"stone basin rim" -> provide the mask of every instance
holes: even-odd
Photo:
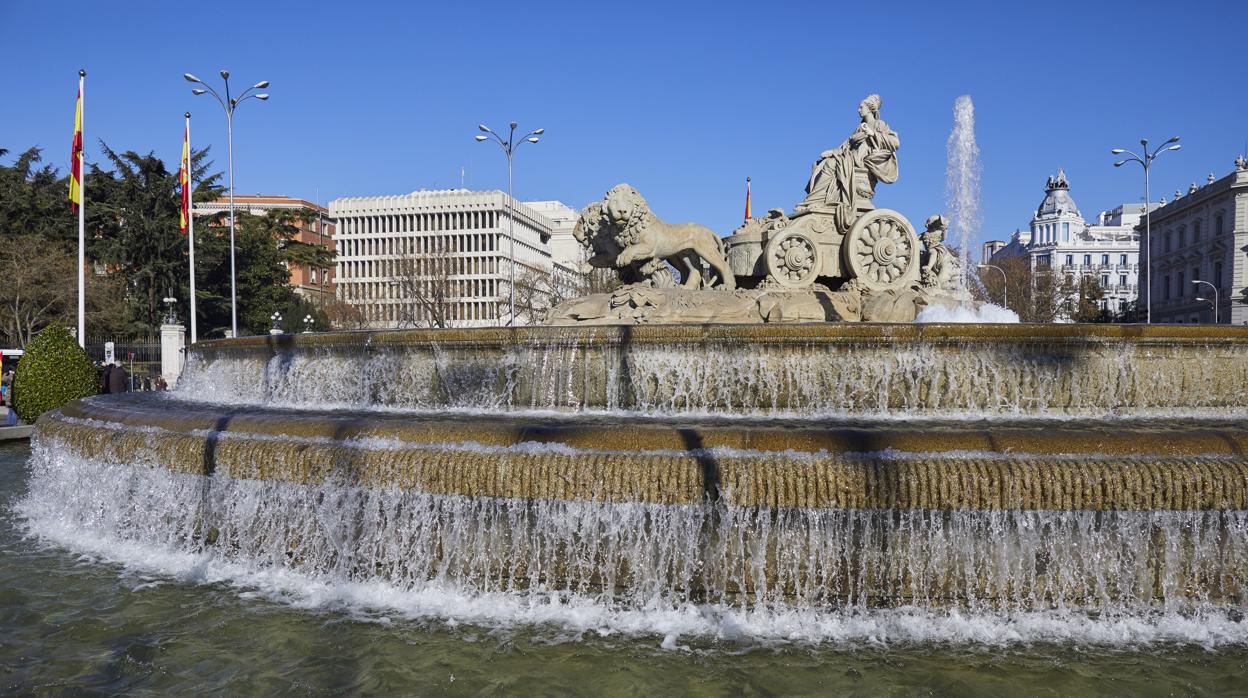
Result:
[[[235,406],[174,400],[160,395],[131,394],[120,396],[101,396],[71,403],[45,418],[91,421],[130,429],[154,428],[173,433],[225,433],[277,438],[348,440],[374,438],[416,445],[469,444],[496,447],[542,444],[588,451],[637,452],[686,452],[722,449],[768,453],[963,453],[1011,458],[1032,456],[1129,457],[1227,457],[1248,461],[1248,425],[1233,419],[1030,420],[1004,423],[947,419],[873,420],[869,418],[782,420],[764,418],[724,420],[669,416],[573,415],[506,413],[461,415],[412,414],[399,411],[343,414],[328,411],[264,406]]]
[[[262,335],[232,339],[203,340],[192,346],[192,351],[227,351],[261,347],[362,345],[379,346],[434,343],[450,345],[467,344],[496,345],[556,340],[598,345],[692,342],[743,341],[754,343],[928,342],[943,343],[1007,342],[1051,343],[1101,343],[1130,342],[1138,344],[1219,344],[1248,346],[1248,326],[1068,324],[882,323],[812,323],[784,325],[759,324],[653,325],[622,325],[586,327],[548,326],[382,330],[364,330],[307,334]]]

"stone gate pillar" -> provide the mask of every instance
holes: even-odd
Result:
[[[170,389],[174,388],[183,369],[185,358],[185,327],[180,324],[162,324],[161,329],[161,374]]]

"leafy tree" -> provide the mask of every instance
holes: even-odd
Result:
[[[171,170],[152,153],[141,155],[133,151],[118,153],[101,142],[102,150],[114,169],[106,173],[94,164],[88,177],[93,181],[88,209],[88,222],[96,240],[94,256],[112,272],[124,278],[132,320],[145,327],[154,327],[160,324],[163,311],[161,300],[171,291],[178,298],[187,298],[189,291],[187,275],[187,238],[180,233],[180,196],[177,170]],[[214,199],[221,190],[216,184],[219,174],[208,175],[207,150],[192,153],[192,181],[198,176],[195,199]]]
[[[76,219],[69,206],[67,178],[59,176],[56,169],[50,165],[38,166],[42,159],[42,149],[32,147],[20,154],[11,166],[0,166],[0,235],[35,235],[50,241],[68,242],[77,239]],[[9,151],[0,149],[0,158]]]
[[[187,240],[180,232],[180,196],[177,168],[170,168],[152,153],[117,152],[101,141],[104,163],[89,163],[86,212],[89,328],[93,334],[130,335],[147,334],[161,322],[164,296],[188,299]],[[0,289],[0,337],[20,345],[45,323],[73,324],[76,307],[76,264],[77,222],[67,200],[68,182],[51,166],[40,167],[41,150],[31,147],[8,166],[0,165],[0,264],[8,269]],[[334,265],[334,253],[293,239],[304,212],[284,211],[261,217],[239,215],[237,264],[240,331],[267,332],[270,314],[280,311],[292,330],[303,330],[303,317],[313,315],[317,328],[329,326],[324,314],[296,295],[288,285],[290,264],[325,269]],[[196,218],[197,296],[204,327],[221,332],[230,326],[228,235],[221,215]],[[213,201],[221,197],[220,173],[213,173],[208,148],[191,152],[195,202]]]
[[[262,217],[238,211],[235,230],[236,291],[240,334],[261,334],[270,330],[272,313],[280,312],[284,320],[283,327],[290,331],[302,331],[302,318],[311,313],[318,327],[328,327],[329,323],[322,312],[304,299],[300,298],[288,284],[289,274],[285,250],[297,232],[301,214],[289,210],[273,209]],[[214,217],[202,231],[197,229],[197,284],[200,318],[206,334],[222,336],[230,327],[230,270],[228,214],[222,213]]]
[[[150,333],[160,316],[160,298],[172,290],[179,298],[186,298],[185,239],[178,234],[180,199],[176,174],[150,154],[142,156],[130,151],[119,154],[101,143],[107,163],[115,168],[108,172],[95,163],[89,163],[87,195],[87,295],[88,329],[94,335],[131,336]],[[0,263],[11,266],[1,292],[6,310],[0,312],[0,332],[11,343],[23,344],[34,330],[52,322],[73,325],[76,312],[77,221],[67,199],[68,181],[51,166],[38,167],[42,151],[32,147],[17,157],[11,166],[0,165]],[[197,201],[216,199],[220,191],[205,150],[192,153],[194,197]],[[32,316],[26,311],[41,304],[45,308]]]

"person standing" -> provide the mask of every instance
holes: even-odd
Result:
[[[119,362],[113,362],[108,368],[106,374],[107,393],[112,394],[118,394],[127,392],[128,375]]]

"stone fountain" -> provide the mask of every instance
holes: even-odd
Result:
[[[626,287],[559,307],[553,326],[253,337],[196,344],[175,393],[94,397],[46,414],[37,425],[31,486],[21,511],[60,542],[89,539],[313,578],[325,582],[383,584],[399,593],[453,592],[460,599],[501,598],[544,607],[593,607],[619,614],[789,614],[812,620],[907,606],[923,613],[1054,613],[1066,617],[1242,619],[1248,561],[1248,327],[960,325],[808,321],[914,314],[919,306],[960,300],[954,256],[941,252],[942,219],[933,216],[925,248],[901,214],[869,207],[874,184],[896,178],[896,136],[878,119],[879,101],[867,99],[859,128],[841,147],[821,154],[798,210],[748,222],[724,243],[703,227],[663,225],[626,184],[585,209],[578,234],[595,253],[593,264],[619,269]]]

